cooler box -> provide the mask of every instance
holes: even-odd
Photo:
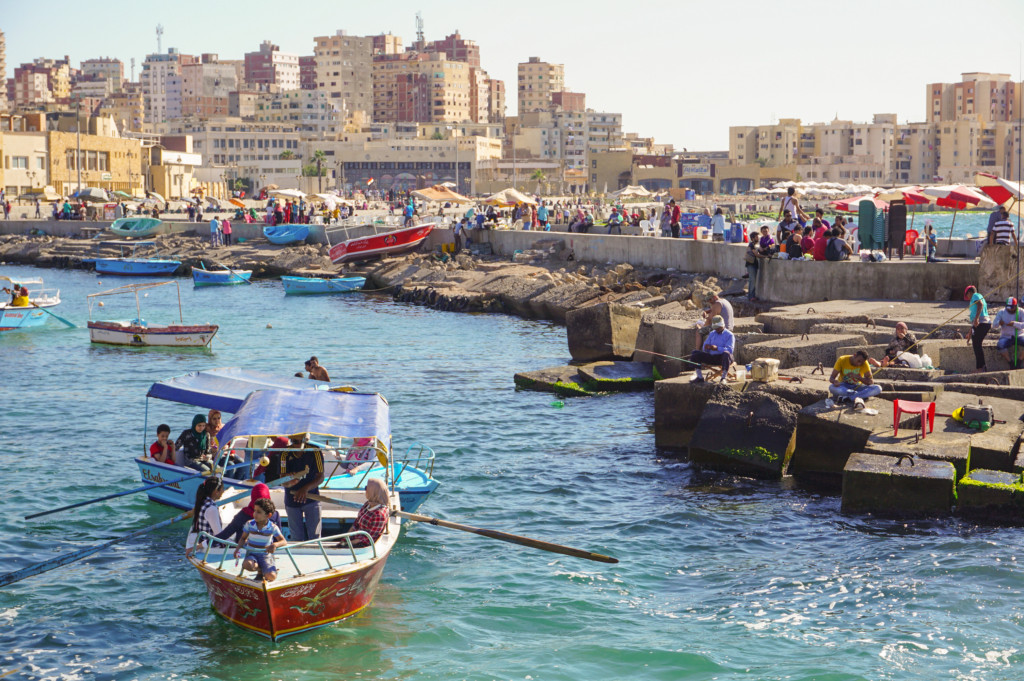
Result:
[[[778,379],[778,373],[780,361],[772,358],[758,358],[751,363],[751,378],[756,381],[766,383],[772,382]]]

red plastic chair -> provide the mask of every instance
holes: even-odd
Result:
[[[915,230],[906,230],[905,244],[906,248],[912,255],[916,255],[916,242],[919,237],[919,233]]]
[[[895,399],[894,404],[894,437],[898,437],[898,433],[900,421],[900,416],[902,413],[913,414],[918,414],[921,420],[922,434],[922,438],[926,437],[926,421],[927,423],[928,432],[934,432],[934,421],[936,406],[936,402],[921,402]]]

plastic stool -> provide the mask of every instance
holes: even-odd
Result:
[[[898,437],[900,418],[901,413],[913,414],[917,414],[921,417],[922,438],[926,437],[926,416],[927,418],[927,432],[934,432],[934,421],[936,406],[935,402],[921,402],[895,399],[894,404],[894,437]]]

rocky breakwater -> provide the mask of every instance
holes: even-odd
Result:
[[[164,235],[151,239],[156,242],[155,251],[140,252],[140,257],[155,253],[162,257],[181,261],[182,265],[174,274],[188,276],[193,266],[215,268],[220,264],[236,269],[253,270],[253,278],[265,278],[297,273],[312,273],[337,274],[342,269],[333,265],[327,256],[327,246],[306,244],[279,246],[263,241],[249,241],[229,246],[211,247],[208,240],[197,237],[178,235]],[[106,243],[108,239],[78,239],[62,237],[6,235],[0,237],[0,262],[63,268],[88,268],[88,260],[99,257],[118,257],[122,255],[119,247]],[[110,241],[119,240],[111,235]]]

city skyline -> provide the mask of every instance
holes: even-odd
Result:
[[[101,34],[106,19],[85,7],[61,0],[51,4],[56,15],[76,30],[63,33],[52,44],[40,41],[37,21],[28,15],[14,16],[0,27],[6,33],[8,78],[16,66],[38,57],[60,58],[68,54],[73,65],[97,56],[122,59],[127,77],[134,56],[137,80],[145,55],[157,52],[156,24],[164,25],[163,50],[173,47],[184,53],[216,52],[222,59],[240,59],[266,39],[297,55],[313,54],[313,37],[343,29],[356,36],[394,32],[408,45],[415,40],[415,13],[422,11],[428,41],[456,32],[480,45],[483,68],[509,86],[507,115],[515,115],[516,66],[533,56],[564,65],[566,89],[586,93],[588,108],[623,113],[623,129],[692,150],[728,149],[729,126],[762,124],[782,118],[799,118],[807,122],[826,122],[835,118],[867,122],[874,113],[896,113],[900,122],[925,120],[923,89],[927,83],[956,81],[966,70],[1005,73],[1020,81],[1021,45],[999,40],[956,39],[958,6],[948,2],[863,2],[855,17],[842,7],[799,1],[780,3],[770,15],[759,5],[745,0],[724,5],[701,2],[640,2],[626,18],[619,4],[570,2],[553,5],[528,0],[511,9],[497,3],[478,3],[470,11],[448,2],[426,5],[400,0],[390,3],[386,12],[361,4],[328,11],[317,3],[299,0],[288,5],[295,10],[282,16],[273,2],[250,2],[243,17],[229,7],[212,6],[186,0],[170,11],[130,20],[136,5],[123,0],[107,2],[108,16],[117,16],[115,50]],[[1024,4],[995,0],[973,4],[978,22],[999,18],[999,24],[1011,26],[1024,19]],[[811,47],[788,49],[782,35],[810,35],[816,41]],[[885,17],[890,17],[898,49],[892,46]],[[849,37],[870,27],[874,29],[861,41]]]

